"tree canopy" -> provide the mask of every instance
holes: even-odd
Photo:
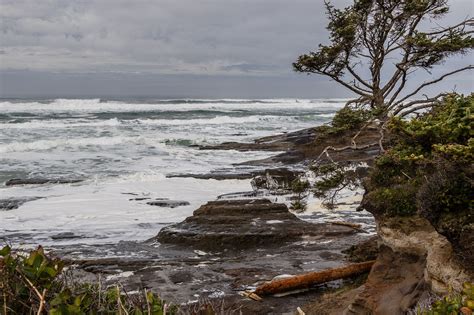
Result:
[[[441,19],[449,12],[448,0],[354,0],[354,4],[342,9],[335,8],[330,2],[325,1],[329,23],[327,27],[330,34],[330,44],[319,46],[318,50],[300,56],[293,66],[295,71],[326,76],[353,92],[358,97],[347,104],[361,107],[366,107],[376,111],[378,117],[385,117],[390,114],[404,116],[418,110],[436,105],[448,93],[443,93],[422,99],[413,99],[428,86],[438,83],[447,77],[463,71],[474,69],[474,65],[467,65],[420,84],[412,90],[407,91],[407,80],[413,72],[422,69],[429,71],[434,67],[441,64],[448,58],[454,55],[467,53],[474,48],[474,39],[471,35],[474,31],[474,19],[468,18],[452,26],[426,29],[423,21]],[[364,69],[368,69],[370,74],[364,73]]]

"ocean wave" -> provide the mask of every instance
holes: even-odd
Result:
[[[154,182],[166,179],[166,175],[162,173],[153,171],[141,171],[143,172],[138,172],[127,174],[122,175],[115,177],[108,177],[104,179],[95,179],[99,182],[112,183],[118,183],[141,182]]]
[[[114,146],[122,144],[126,144],[145,145],[157,147],[164,147],[165,144],[161,143],[161,139],[141,137],[119,137],[108,137],[86,138],[56,139],[58,140],[41,140],[30,142],[14,142],[0,145],[0,153],[18,152],[39,151],[51,150],[58,148],[74,148],[90,146]]]
[[[59,119],[51,120],[36,120],[24,122],[17,123],[13,122],[7,123],[0,123],[0,129],[47,129],[85,127],[94,127],[119,126],[122,122],[116,118],[111,119],[98,121],[79,121],[71,119],[57,120]]]
[[[277,119],[280,117],[276,116],[253,116],[241,117],[221,116],[207,119],[206,118],[192,119],[138,119],[134,121],[139,124],[152,125],[205,125],[228,124],[234,124],[253,123],[261,121],[267,121]]]
[[[113,112],[152,112],[175,111],[212,110],[238,110],[247,109],[251,110],[266,109],[289,109],[293,110],[298,109],[334,109],[342,107],[344,103],[342,100],[312,100],[306,99],[302,100],[288,99],[237,100],[226,99],[222,100],[189,100],[185,101],[163,100],[142,102],[138,101],[106,101],[98,99],[57,99],[50,102],[30,101],[26,102],[12,101],[8,101],[0,102],[0,112],[4,113],[34,113],[38,114],[67,112],[65,113],[90,113]]]
[[[276,121],[278,120],[285,121],[298,120],[299,117],[287,116],[261,115],[263,116],[254,115],[250,116],[237,117],[227,116],[220,116],[209,118],[169,119],[134,119],[122,120],[115,118],[104,120],[75,120],[71,119],[57,120],[36,120],[18,123],[0,123],[0,129],[62,129],[90,127],[108,127],[131,126],[147,125],[160,126],[204,125],[239,124]],[[325,114],[321,114],[321,117],[326,117]]]

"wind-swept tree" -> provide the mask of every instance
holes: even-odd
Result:
[[[454,25],[446,27],[438,26],[437,21],[446,16],[449,10],[448,0],[354,0],[352,5],[342,9],[335,8],[329,1],[325,1],[329,22],[328,27],[330,43],[326,45],[320,45],[316,51],[301,55],[293,65],[295,71],[326,76],[353,92],[357,97],[348,102],[345,108],[339,111],[332,123],[334,130],[344,129],[352,132],[351,144],[344,146],[327,146],[313,164],[312,169],[319,178],[311,189],[317,197],[322,198],[328,207],[333,207],[338,194],[344,188],[361,186],[360,176],[346,164],[335,161],[328,152],[351,150],[369,150],[373,147],[380,147],[379,153],[384,153],[386,127],[391,117],[400,117],[448,103],[444,99],[453,93],[442,92],[432,96],[424,95],[425,89],[438,83],[446,78],[462,72],[474,69],[473,63],[434,77],[431,72],[433,68],[442,64],[449,58],[455,55],[468,54],[474,47],[474,19],[467,18]],[[356,139],[369,126],[377,128],[380,135],[376,141],[357,144]],[[431,78],[424,82],[410,82],[411,75],[418,70],[427,71]]]
[[[329,23],[327,28],[330,33],[330,44],[320,45],[317,51],[301,55],[293,65],[296,72],[325,75],[356,94],[357,98],[350,101],[347,105],[373,109],[378,118],[385,118],[391,115],[405,116],[416,111],[436,105],[447,93],[442,93],[434,96],[417,99],[424,89],[460,72],[474,69],[472,64],[443,74],[420,84],[409,91],[407,81],[412,73],[421,69],[429,72],[436,66],[441,64],[448,58],[454,55],[467,53],[474,48],[474,19],[468,18],[452,26],[427,29],[426,21],[440,19],[450,11],[446,0],[354,0],[354,4],[343,9],[337,9],[329,2],[325,2]]]

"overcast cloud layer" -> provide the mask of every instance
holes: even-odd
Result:
[[[300,54],[315,48],[319,42],[327,42],[326,23],[322,0],[88,0],[0,0],[0,16],[1,20],[0,45],[1,96],[45,94],[54,95],[73,94],[87,96],[123,92],[123,87],[131,87],[130,94],[211,96],[214,87],[223,80],[229,83],[214,93],[232,96],[305,96],[343,96],[341,92],[327,93],[327,79],[296,76],[291,69],[291,63]],[[446,22],[454,21],[474,14],[473,0],[451,0],[452,12]],[[473,89],[472,79],[465,75],[460,77],[458,85],[463,89]],[[190,92],[198,79],[201,85],[199,91]],[[447,68],[469,61],[457,59]],[[348,0],[337,0],[336,5],[348,4]],[[96,82],[89,88],[86,81]]]

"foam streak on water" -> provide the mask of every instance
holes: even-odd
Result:
[[[271,156],[269,152],[201,151],[195,146],[230,141],[247,142],[259,137],[306,128],[328,122],[337,108],[342,106],[343,100],[167,100],[111,100],[89,99],[57,99],[53,100],[0,100],[0,184],[13,177],[82,178],[84,182],[72,185],[54,185],[11,187],[0,186],[0,199],[30,196],[43,198],[22,205],[18,210],[0,211],[0,233],[6,241],[16,242],[20,240],[44,244],[73,243],[99,244],[128,240],[143,240],[155,235],[163,225],[182,220],[201,204],[221,194],[251,189],[248,181],[221,181],[174,178],[166,178],[167,174],[192,173],[205,173],[218,169],[233,169],[232,164]],[[189,201],[191,205],[172,209],[149,206],[145,202],[151,199],[131,200],[135,198],[169,198]],[[54,240],[50,237],[61,232],[72,232],[81,239]]]

